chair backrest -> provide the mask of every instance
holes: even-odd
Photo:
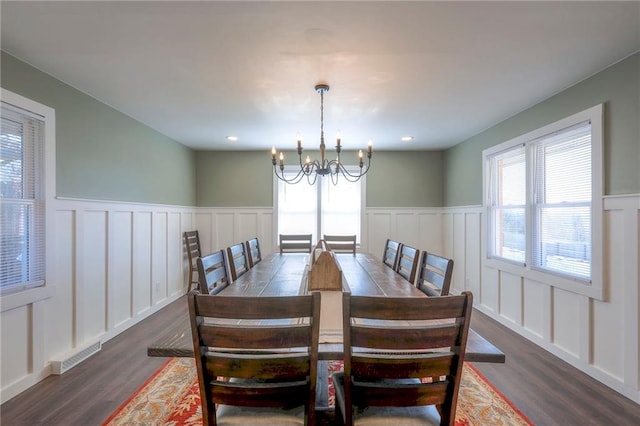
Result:
[[[383,255],[383,262],[388,266],[394,270],[396,270],[397,262],[401,244],[398,242],[387,238]]]
[[[246,251],[249,263],[250,269],[262,260],[260,245],[257,237],[250,240],[246,241]]]
[[[186,252],[188,257],[189,267],[189,287],[193,284],[198,284],[198,280],[194,278],[195,274],[197,271],[197,264],[196,262],[197,258],[201,256],[201,250],[198,230],[192,231],[185,231],[183,234],[183,238]]]
[[[415,279],[418,267],[419,257],[419,250],[407,245],[402,244],[400,250],[396,267],[397,272],[411,283],[415,283]]]
[[[201,396],[203,418],[210,424],[216,424],[216,404],[250,407],[272,407],[289,408],[305,405],[305,424],[315,425],[315,409],[320,313],[320,295],[317,291],[311,295],[278,297],[266,297],[228,296],[212,297],[191,292],[188,300],[195,356]]]
[[[355,255],[356,251],[356,235],[330,235],[324,234],[323,238],[327,245],[329,249],[335,252],[352,253]]]
[[[242,243],[238,243],[227,248],[227,252],[229,267],[230,268],[231,280],[234,281],[239,277],[245,273],[249,268],[249,264],[245,244]]]
[[[345,359],[344,368],[344,392],[345,406],[341,408],[347,424],[352,424],[352,407],[394,406],[403,407],[425,405],[437,405],[441,418],[441,424],[454,424],[455,412],[472,308],[472,293],[464,292],[461,296],[425,297],[380,297],[343,295],[343,322]],[[384,385],[380,386],[380,380],[384,380]]]
[[[229,280],[227,272],[227,265],[223,249],[204,256],[199,257],[197,260],[199,287],[200,293],[213,295],[218,293],[229,285]]]
[[[279,236],[279,245],[281,254],[286,253],[310,253],[312,248],[312,234],[289,235],[281,234]]]
[[[420,265],[418,277],[416,285],[422,291],[429,296],[444,296],[449,294],[452,276],[454,261],[450,259],[424,251]]]

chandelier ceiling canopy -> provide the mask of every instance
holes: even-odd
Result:
[[[358,156],[358,164],[359,170],[351,173],[341,162],[340,154],[342,149],[340,135],[336,140],[336,159],[332,160],[326,159],[325,154],[324,129],[324,94],[328,92],[330,87],[328,84],[320,83],[315,86],[315,90],[320,94],[321,101],[320,106],[320,159],[312,160],[307,156],[304,162],[302,160],[303,146],[299,137],[297,141],[297,151],[299,158],[299,170],[296,169],[295,176],[288,178],[285,174],[284,153],[280,151],[279,156],[274,146],[271,151],[272,159],[272,163],[275,176],[286,183],[295,184],[300,182],[306,177],[309,184],[314,185],[318,176],[330,176],[332,183],[337,184],[340,175],[350,182],[355,182],[361,179],[369,170],[372,156],[372,142],[369,141],[367,149],[367,163],[364,167],[363,151],[359,149]]]

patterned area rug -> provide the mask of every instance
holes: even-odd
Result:
[[[103,423],[103,426],[132,425],[157,426],[202,425],[200,397],[195,368],[195,361],[190,358],[172,358],[155,373]],[[496,389],[469,363],[465,362],[456,414],[456,426],[468,426],[493,425],[498,426],[533,425],[510,401]],[[329,374],[341,368],[341,361],[329,362]],[[329,386],[329,404],[334,405],[333,387],[330,381]]]

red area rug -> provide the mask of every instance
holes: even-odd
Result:
[[[202,425],[200,398],[194,360],[189,358],[172,358],[155,373],[104,422],[103,426],[137,425],[152,426]],[[456,414],[456,426],[505,425],[503,426],[529,425],[533,424],[505,397],[496,389],[469,363],[465,362]],[[341,362],[329,362],[329,372],[341,368]],[[329,382],[329,404],[333,405],[333,387]]]

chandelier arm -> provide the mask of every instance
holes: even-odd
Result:
[[[330,177],[333,185],[335,185],[334,186],[338,184],[339,175],[338,171],[341,169],[337,168],[336,171],[336,173],[331,173]],[[335,180],[334,178],[335,175]]]
[[[274,166],[274,173],[275,175],[278,179],[290,184],[296,184],[300,182],[304,176],[305,174],[303,169],[300,170],[293,178],[287,179],[285,176],[283,171],[282,170],[279,174],[276,166]]]
[[[306,175],[308,184],[312,186],[314,185],[318,177],[318,174],[316,173],[311,174],[311,173]],[[312,177],[313,175],[313,179]]]
[[[349,182],[354,183],[360,180],[363,175],[353,175],[346,171],[342,168],[340,168],[340,174]]]
[[[364,169],[360,169],[360,173],[354,174],[350,173],[342,164],[339,164],[339,170],[341,174],[351,182],[354,182],[358,180],[365,175],[368,171],[370,167],[371,160],[369,159],[367,164],[365,168]]]

